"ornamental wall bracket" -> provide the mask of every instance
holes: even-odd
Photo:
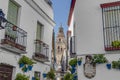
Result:
[[[96,64],[93,64],[92,61],[92,56],[91,55],[87,55],[85,59],[85,63],[83,67],[84,67],[84,74],[87,78],[91,79],[92,78],[96,75]]]

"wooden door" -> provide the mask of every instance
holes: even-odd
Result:
[[[1,65],[0,63],[0,80],[12,80],[12,77],[13,67],[6,65],[1,64],[3,65]]]

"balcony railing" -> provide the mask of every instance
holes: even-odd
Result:
[[[45,43],[39,40],[35,40],[35,52],[33,56],[34,59],[42,62],[46,62],[49,61],[49,46]]]
[[[75,36],[72,36],[70,39],[70,56],[71,58],[76,56],[75,45]]]
[[[4,27],[5,31],[5,34],[4,39],[1,40],[2,47],[7,49],[10,50],[11,50],[18,53],[25,53],[26,49],[26,44],[27,36],[27,32],[13,24],[7,21],[3,23],[5,24],[1,26]]]

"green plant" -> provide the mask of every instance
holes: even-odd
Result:
[[[19,59],[19,63],[18,61],[19,64],[24,63],[22,64],[32,65],[36,63],[31,59],[28,57],[24,55]]]
[[[73,75],[69,73],[66,73],[64,77],[64,80],[73,80]]]
[[[112,61],[112,68],[119,69],[120,69],[120,60],[116,61]]]
[[[40,80],[40,78],[39,77],[35,77],[35,80]]]
[[[27,72],[29,70],[27,69],[32,70],[33,64],[35,64],[35,62],[31,59],[28,57],[24,55],[19,59],[18,65],[19,64],[25,64],[21,67],[19,67],[23,69],[22,70],[23,72]]]
[[[19,62],[17,63],[21,64],[21,63],[25,64],[29,64],[30,60],[27,56],[23,55],[19,60]]]
[[[29,80],[29,77],[23,74],[19,73],[16,75],[16,76],[15,80]]]
[[[82,57],[81,57],[76,60],[78,61],[82,61]]]
[[[55,76],[54,70],[51,68],[49,72],[47,74],[47,78],[50,79],[54,80]]]
[[[78,65],[77,64],[77,58],[75,58],[69,61],[69,65],[74,66]]]
[[[114,41],[113,40],[112,45],[114,47],[120,47],[120,41],[116,41],[118,40]]]
[[[97,54],[93,56],[92,61],[94,63],[106,63],[107,61],[106,56],[105,58],[103,54]]]

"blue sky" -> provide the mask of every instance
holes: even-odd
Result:
[[[54,16],[54,18],[56,25],[54,28],[55,32],[56,35],[58,31],[58,28],[60,27],[61,23],[64,29],[64,33],[66,36],[67,28],[68,28],[67,24],[69,12],[71,0],[51,0],[53,4]]]

